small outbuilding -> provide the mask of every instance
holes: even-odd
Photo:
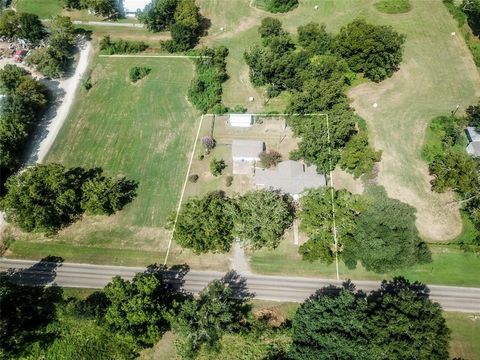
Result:
[[[248,174],[252,173],[254,168],[255,162],[260,160],[259,154],[264,151],[264,142],[257,140],[233,140],[232,145],[232,149],[233,171],[234,174]]]
[[[125,16],[130,17],[135,17],[138,10],[142,11],[145,7],[147,5],[152,2],[150,1],[152,0],[123,0],[123,5],[122,0],[120,0],[123,7],[123,10],[125,14]]]
[[[228,122],[229,122],[230,126],[235,127],[251,127],[253,124],[253,115],[249,114],[230,114]]]
[[[257,187],[278,190],[291,195],[297,200],[303,192],[310,188],[316,188],[326,186],[327,181],[325,176],[317,173],[316,166],[308,166],[301,162],[289,160],[279,163],[275,169],[256,169],[255,176],[255,183]]]
[[[480,157],[480,134],[475,127],[467,127],[466,129],[466,133],[469,143],[467,147],[466,148],[467,153],[474,157]]]

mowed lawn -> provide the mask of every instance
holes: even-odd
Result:
[[[32,13],[38,15],[42,19],[50,18],[61,13],[63,8],[64,2],[63,0],[14,0],[15,4],[16,10],[20,12],[25,12]]]
[[[452,111],[458,103],[461,112],[468,105],[476,102],[480,92],[480,77],[456,24],[441,2],[436,0],[411,0],[412,9],[409,13],[393,15],[381,13],[374,8],[375,0],[303,0],[297,9],[285,14],[271,14],[251,6],[248,0],[233,0],[225,2],[209,0],[198,0],[204,15],[213,21],[208,36],[202,40],[204,44],[225,45],[230,49],[228,64],[229,79],[224,86],[224,98],[227,105],[241,104],[253,111],[282,110],[286,102],[286,96],[271,101],[265,108],[263,89],[254,88],[249,81],[248,68],[243,58],[244,51],[261,42],[257,30],[262,18],[272,16],[281,20],[287,30],[294,34],[298,26],[312,21],[325,24],[329,32],[337,33],[341,27],[359,16],[374,24],[391,25],[397,31],[406,35],[404,58],[399,70],[393,77],[378,84],[369,82],[353,88],[349,94],[357,113],[367,120],[371,140],[377,149],[384,150],[377,182],[385,187],[390,196],[411,204],[417,208],[418,226],[423,238],[432,241],[451,240],[461,233],[462,223],[458,209],[445,205],[452,200],[451,194],[437,194],[430,191],[429,177],[426,163],[420,158],[426,126],[432,117]],[[252,102],[247,101],[250,96],[256,99]]]

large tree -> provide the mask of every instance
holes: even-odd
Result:
[[[197,299],[188,300],[183,303],[178,314],[173,319],[172,327],[178,339],[177,351],[183,358],[195,358],[197,352],[203,347],[210,349],[217,349],[223,334],[240,330],[250,308],[247,303],[249,296],[240,296],[236,293],[231,284],[226,283],[226,278],[219,280],[213,280],[205,289],[201,291]]]
[[[19,27],[17,35],[20,38],[28,41],[35,45],[39,43],[46,35],[46,31],[45,28],[37,15],[28,13],[20,13],[18,16]]]
[[[335,51],[347,61],[352,70],[359,73],[363,73],[365,77],[377,82],[389,77],[397,70],[402,59],[403,45],[405,41],[405,36],[398,34],[391,26],[367,24],[364,19],[357,19],[341,29],[339,34],[335,37],[334,46]]]
[[[320,260],[327,263],[332,263],[337,252],[341,257],[344,250],[349,244],[356,229],[356,219],[367,206],[365,199],[357,195],[352,194],[345,190],[333,190],[333,204],[332,201],[332,189],[326,187],[307,191],[300,201],[300,207],[299,218],[301,221],[300,228],[308,237],[308,241],[301,246],[299,250],[304,259],[312,261],[316,260]],[[335,226],[338,246],[335,250],[334,241],[334,226],[333,209],[335,212]]]
[[[352,173],[355,178],[357,178],[363,174],[370,173],[373,169],[376,162],[380,161],[382,151],[375,151],[369,144],[367,135],[363,130],[361,132],[352,137],[343,149],[339,163],[340,167],[348,172]]]
[[[272,249],[277,247],[286,229],[290,227],[293,221],[293,206],[291,197],[274,191],[264,190],[250,191],[236,200],[237,206],[234,234],[242,240],[244,245],[252,249],[259,249],[265,247]]]
[[[367,270],[382,273],[407,267],[419,263],[431,262],[431,255],[427,245],[420,239],[415,223],[415,208],[398,200],[389,198],[383,188],[374,188],[369,193],[371,200],[371,205],[356,218],[356,229],[353,235],[353,240],[348,250],[351,258],[358,259]]]
[[[156,32],[170,29],[170,26],[174,24],[175,20],[174,17],[175,13],[179,0],[153,0],[148,4],[142,12],[140,12],[138,17],[141,22],[144,23],[149,30]]]
[[[195,198],[191,199],[183,205],[179,214],[173,239],[182,246],[191,249],[197,254],[208,252],[229,252],[233,241],[232,229],[233,231],[233,208],[231,200],[222,192],[212,192],[201,198]]]
[[[143,346],[153,345],[158,341],[161,336],[169,327],[169,322],[170,314],[173,309],[174,301],[181,298],[177,292],[168,287],[163,278],[161,271],[162,269],[151,265],[145,273],[137,273],[131,281],[124,280],[118,276],[114,277],[111,282],[105,287],[104,291],[109,303],[106,311],[105,318],[106,323],[114,330],[125,335],[131,336],[134,341]]]
[[[412,284],[403,278],[397,278],[390,282],[384,281],[379,289],[367,296],[363,293],[356,291],[351,283],[344,284],[343,288],[327,287],[320,290],[300,306],[293,320],[293,342],[290,355],[293,360],[350,359],[386,359],[397,360],[410,359],[427,360],[431,359],[440,360],[448,359],[448,348],[449,332],[440,306],[429,299],[429,290],[424,285],[417,283]]]
[[[311,22],[307,24],[297,28],[299,44],[306,50],[312,54],[321,55],[328,53],[330,50],[332,42],[332,36],[327,32],[324,24],[320,24]]]

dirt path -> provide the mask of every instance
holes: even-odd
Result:
[[[238,274],[242,275],[246,275],[251,273],[249,265],[245,255],[244,250],[241,246],[239,242],[235,242],[233,250],[233,252],[231,260],[231,269],[236,271]]]
[[[63,98],[56,101],[61,105],[53,107],[50,111],[50,115],[55,115],[51,118],[47,115],[46,123],[40,125],[39,131],[32,144],[31,150],[25,164],[30,165],[36,163],[42,163],[53,144],[69,113],[75,98],[76,91],[88,67],[89,59],[92,49],[90,41],[79,44],[80,51],[78,63],[74,74],[67,79],[59,83],[57,89],[52,89],[58,94],[63,94]]]

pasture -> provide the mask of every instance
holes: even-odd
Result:
[[[475,102],[480,93],[480,77],[462,37],[450,34],[458,31],[456,23],[440,1],[430,0],[411,1],[412,10],[404,14],[382,14],[374,8],[375,0],[324,0],[303,0],[297,9],[287,13],[273,15],[251,6],[248,1],[236,0],[225,2],[198,0],[202,13],[213,21],[208,36],[202,40],[204,44],[224,45],[229,48],[228,71],[230,78],[224,85],[224,101],[228,106],[240,104],[252,111],[267,110],[282,110],[285,104],[285,96],[273,100],[265,108],[263,90],[255,88],[249,83],[248,68],[243,59],[243,52],[260,41],[257,29],[263,17],[272,16],[281,20],[287,30],[294,33],[299,25],[312,21],[326,24],[327,30],[336,33],[340,27],[358,17],[365,17],[370,23],[390,25],[407,36],[403,61],[400,70],[392,77],[378,84],[367,82],[351,89],[349,95],[358,114],[366,119],[370,132],[370,139],[376,148],[384,150],[377,182],[386,188],[389,195],[415,206],[417,210],[417,225],[423,237],[431,241],[451,240],[462,232],[462,223],[459,210],[444,205],[452,200],[451,194],[437,194],[430,191],[429,177],[426,163],[421,158],[421,150],[427,124],[433,116],[448,113],[458,104],[461,109]],[[247,102],[250,95],[256,99],[253,103]],[[371,107],[375,102],[379,104],[377,108]]]

